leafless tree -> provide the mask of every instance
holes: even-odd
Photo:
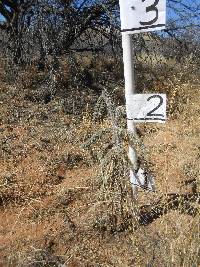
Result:
[[[113,51],[120,51],[121,42],[120,31],[119,8],[118,0],[96,0],[92,1],[86,0],[18,0],[0,0],[0,14],[4,17],[4,21],[0,25],[0,29],[6,33],[6,39],[5,46],[7,53],[12,60],[12,64],[29,64],[33,61],[37,61],[38,67],[43,71],[47,65],[49,56],[51,56],[51,68],[58,68],[58,59],[63,55],[70,55],[75,52],[96,52],[105,51],[108,47]],[[180,0],[167,0],[169,17],[167,29],[160,34],[151,34],[155,41],[156,48],[153,52],[157,51],[162,39],[163,50],[163,54],[168,57],[176,57],[180,60],[183,54],[194,52],[199,54],[199,27],[200,5],[197,0],[192,1]],[[136,52],[144,50],[148,52],[150,48],[143,35],[135,35]]]

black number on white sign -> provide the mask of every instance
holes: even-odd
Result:
[[[164,116],[163,114],[159,114],[155,113],[154,112],[159,109],[162,105],[164,101],[163,102],[163,98],[159,95],[155,95],[151,96],[146,100],[149,101],[154,98],[158,98],[159,100],[159,104],[149,112],[148,111],[147,116],[155,116],[164,117]]]
[[[155,18],[147,22],[140,21],[140,24],[146,26],[152,25],[153,24],[158,20],[158,16],[159,12],[158,11],[157,6],[159,2],[159,0],[155,0],[155,2],[151,5],[147,7],[146,6],[146,10],[147,14],[149,12],[153,12],[151,11],[155,12]],[[147,0],[142,0],[142,2],[144,2]]]

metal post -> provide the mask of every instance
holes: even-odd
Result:
[[[123,56],[124,68],[125,88],[125,95],[126,101],[127,101],[129,97],[135,93],[135,89],[136,87],[135,83],[134,68],[133,55],[133,51],[132,40],[131,35],[127,34],[122,34],[122,38]],[[137,155],[135,150],[133,147],[129,146],[129,157],[133,165],[137,170]],[[136,129],[133,120],[127,120],[127,127],[128,131],[134,134],[136,134]],[[135,176],[135,170],[130,169],[130,176],[131,182]],[[137,187],[133,184],[132,183],[134,197],[135,196],[136,198],[137,192]],[[128,108],[126,104],[126,112]]]

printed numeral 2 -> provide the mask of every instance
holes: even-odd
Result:
[[[149,112],[148,111],[147,116],[151,116],[149,117],[153,116],[160,117],[164,117],[164,115],[162,114],[152,113],[154,112],[158,109],[160,108],[158,107],[161,107],[163,103],[163,98],[159,95],[155,95],[151,96],[146,100],[149,101],[153,98],[158,98],[160,101],[158,105],[153,109]]]

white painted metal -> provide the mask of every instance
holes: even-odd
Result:
[[[146,32],[164,29],[165,28],[166,20],[166,0],[130,0],[119,0],[120,6],[120,10],[121,26],[122,34],[126,34],[128,33],[130,34],[142,32]]]
[[[133,48],[131,35],[126,34],[128,35],[122,35],[123,58],[124,64],[125,89],[126,107],[126,112],[127,114],[131,114],[133,106],[132,99],[138,94],[134,94],[136,93],[136,88],[134,71]],[[137,194],[138,188],[139,187],[152,191],[156,190],[155,189],[154,184],[154,180],[153,176],[147,173],[143,170],[140,168],[138,168],[137,155],[136,151],[133,147],[129,146],[129,158],[134,167],[130,171],[130,181],[132,185],[134,197],[137,198]],[[130,133],[136,134],[136,129],[135,125],[134,120],[129,120],[128,118],[127,123],[127,128]]]
[[[135,186],[154,192],[155,192],[155,185],[154,178],[152,174],[145,171],[141,168],[139,168],[139,169],[135,175],[133,176],[131,176],[131,183]]]
[[[130,120],[135,120],[135,122],[154,122],[165,123],[166,119],[166,94],[133,94],[135,95],[131,95],[127,98],[127,102],[126,104],[128,108],[127,117]]]
[[[134,71],[133,52],[132,39],[131,35],[127,34],[126,35],[122,35],[123,58],[124,64],[124,68],[125,88],[125,92],[126,102],[129,102],[129,97],[134,95],[135,91],[135,86],[136,88],[135,81]],[[130,170],[130,178],[131,182],[135,179],[132,178],[135,177],[135,171],[137,168],[137,155],[135,150],[133,147],[129,147],[129,157],[134,167],[134,170]],[[136,134],[136,129],[133,120],[127,120],[127,125],[128,131],[134,134]],[[137,187],[136,187],[133,182],[133,193],[136,195],[137,193]],[[126,106],[126,110],[127,114],[129,112],[128,110],[129,106]]]
[[[166,0],[154,0],[150,1],[142,0],[119,0],[120,4],[120,12],[121,22],[122,38],[123,56],[124,66],[125,88],[126,105],[126,109],[127,115],[131,115],[134,109],[133,103],[131,103],[134,97],[135,93],[135,80],[134,71],[133,52],[132,39],[130,34],[141,32],[145,32],[159,30],[165,28],[166,18]],[[150,190],[154,190],[154,180],[152,176],[147,174],[142,169],[137,167],[137,153],[133,147],[129,147],[129,157],[134,167],[130,172],[130,180],[133,186],[133,191],[136,198],[137,194],[137,186],[144,187]],[[135,121],[128,117],[127,123],[128,131],[136,135],[136,130],[134,122]],[[153,112],[157,110],[155,107],[150,111],[151,115],[147,115],[153,119],[151,114],[157,114]],[[166,101],[165,103],[165,110],[166,108]],[[159,102],[157,105],[160,107]],[[149,102],[152,99],[148,99]],[[157,116],[154,116],[154,120]],[[146,112],[146,114],[150,112]],[[141,116],[145,116],[144,114]]]

